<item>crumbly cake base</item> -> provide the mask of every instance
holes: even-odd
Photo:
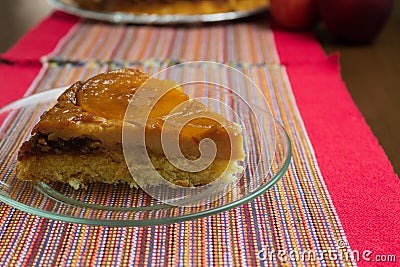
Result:
[[[63,154],[61,155],[48,155],[32,156],[22,161],[17,162],[16,169],[17,167],[18,178],[22,180],[51,182],[51,181],[67,183],[75,189],[86,188],[89,183],[96,182],[100,182],[110,184],[116,184],[122,182],[127,183],[132,187],[137,186],[132,178],[124,162],[113,161],[110,157],[105,157],[102,155],[81,155]]]
[[[127,183],[132,187],[138,187],[135,181],[132,177],[126,165],[125,161],[113,160],[116,155],[106,154],[95,154],[91,155],[83,154],[82,155],[70,154],[50,155],[33,155],[17,163],[18,178],[22,180],[52,182],[50,181],[66,183],[76,189],[85,188],[92,183],[99,182],[109,184]],[[150,158],[155,169],[159,172],[162,177],[168,177],[169,181],[177,185],[184,186],[198,186],[207,184],[212,182],[224,172],[224,179],[230,181],[236,179],[235,175],[243,170],[243,167],[239,165],[236,161],[229,163],[228,161],[216,159],[213,164],[201,172],[191,173],[181,171],[172,166],[165,157],[158,157],[150,154]],[[157,181],[153,179],[154,173],[148,170],[149,184],[157,185]],[[146,176],[146,173],[142,175]]]

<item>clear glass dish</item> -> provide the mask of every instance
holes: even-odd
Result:
[[[140,189],[131,188],[127,185],[114,185],[96,184],[89,186],[87,190],[76,190],[67,185],[58,183],[29,182],[17,180],[15,166],[19,148],[22,143],[29,138],[31,130],[38,120],[41,114],[55,104],[57,98],[67,87],[53,89],[27,97],[12,103],[0,109],[0,201],[23,211],[33,214],[52,219],[84,224],[114,226],[138,226],[164,224],[196,219],[228,210],[244,204],[263,194],[279,180],[288,168],[291,158],[291,145],[287,134],[282,126],[270,116],[266,110],[253,105],[252,110],[254,118],[250,117],[247,103],[239,101],[235,95],[229,94],[222,89],[214,95],[225,99],[231,97],[234,101],[226,101],[233,104],[233,108],[243,118],[240,122],[247,132],[244,138],[244,145],[247,156],[244,175],[240,178],[236,186],[222,198],[206,205],[194,207],[172,206],[163,203],[153,198]]]
[[[75,4],[73,0],[48,0],[48,3],[55,8],[70,14],[85,18],[116,23],[126,23],[149,24],[185,24],[205,22],[214,22],[219,21],[232,20],[250,16],[266,10],[268,5],[263,6],[248,10],[219,13],[195,15],[171,14],[166,15],[148,14],[135,14],[124,12],[110,12],[96,11],[84,9]]]

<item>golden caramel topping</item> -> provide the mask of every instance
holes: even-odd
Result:
[[[149,118],[161,117],[167,115],[178,105],[188,100],[189,98],[188,96],[177,89],[172,89],[162,97],[161,98],[156,104],[149,115]]]
[[[184,155],[193,158],[201,155],[198,148],[201,140],[209,138],[215,141],[217,148],[217,158],[229,159],[232,154],[236,158],[242,158],[243,154],[242,149],[231,151],[231,137],[241,140],[241,129],[218,114],[211,111],[200,102],[189,98],[175,82],[167,80],[161,80],[150,78],[141,71],[130,69],[122,69],[97,75],[85,82],[77,82],[69,88],[59,97],[56,105],[51,109],[43,114],[39,122],[32,131],[32,134],[39,134],[47,135],[49,139],[60,139],[68,140],[72,137],[79,136],[89,137],[104,143],[110,144],[121,143],[121,128],[129,102],[131,104],[126,122],[145,126],[146,144],[154,153],[163,153],[161,142],[161,134],[165,129],[165,133],[175,134],[177,128],[179,132],[179,143]],[[153,101],[157,101],[155,105]]]
[[[97,75],[84,83],[81,90],[77,92],[77,104],[81,106],[84,111],[106,118],[123,120],[129,101],[135,93],[138,88],[149,78],[146,74],[138,70],[128,69],[122,69],[120,70],[112,71]]]
[[[77,103],[84,111],[106,118],[123,120],[129,101],[135,95],[136,91],[150,78],[145,74],[139,70],[127,69],[123,69],[100,74],[86,81],[76,95]],[[168,114],[179,104],[188,100],[188,96],[181,92],[180,88],[169,90],[154,106],[149,117],[161,117]],[[170,81],[164,81],[152,79],[152,86],[168,87],[172,87],[176,85]]]

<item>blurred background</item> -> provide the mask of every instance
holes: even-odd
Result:
[[[0,7],[1,5],[0,12],[0,52],[4,52],[10,47],[28,30],[34,25],[36,25],[42,18],[51,13],[52,9],[47,3],[47,0],[1,0]],[[393,16],[399,20],[400,20],[400,0],[395,0]]]
[[[46,0],[1,0],[0,7],[0,52],[4,52],[10,47],[33,26],[37,24],[42,18],[51,13],[52,10],[48,4]]]

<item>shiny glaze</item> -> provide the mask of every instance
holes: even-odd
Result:
[[[121,144],[122,127],[127,108],[133,97],[139,100],[137,105],[130,106],[129,112],[134,113],[133,125],[142,124],[146,129],[146,145],[153,151],[161,154],[161,132],[165,130],[171,136],[176,136],[175,130],[179,129],[179,140],[181,147],[186,149],[185,155],[198,157],[199,153],[198,146],[201,140],[208,137],[215,141],[218,149],[217,157],[230,159],[232,142],[241,143],[241,129],[235,124],[229,122],[220,115],[207,109],[208,108],[199,102],[191,100],[174,82],[151,79],[141,71],[130,69],[121,69],[100,74],[83,83],[77,82],[63,93],[54,107],[42,115],[40,122],[36,125],[32,133],[40,133],[48,136],[48,140],[59,139],[67,140],[77,137],[87,137],[111,146]],[[235,158],[241,158],[243,154],[241,146],[232,151]],[[175,109],[183,103],[187,104],[179,110]],[[153,107],[149,113],[145,110],[149,108]],[[229,140],[232,138],[238,141]]]

